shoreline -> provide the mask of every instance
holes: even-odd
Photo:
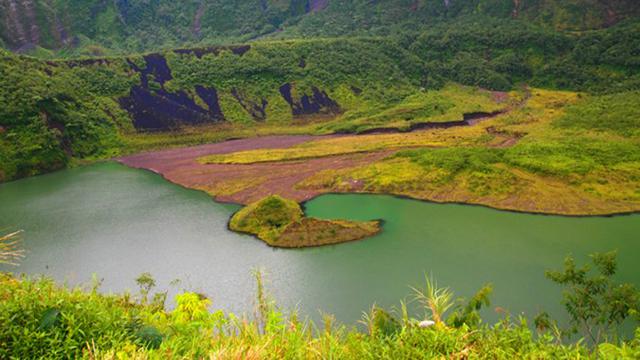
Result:
[[[304,201],[298,202],[306,215],[306,204],[318,198],[326,195],[349,196],[356,195],[385,196],[403,200],[415,201],[429,204],[440,205],[458,205],[463,206],[478,207],[501,212],[539,216],[559,217],[570,218],[609,218],[625,216],[631,216],[640,214],[640,210],[626,211],[608,213],[588,214],[572,214],[564,213],[540,212],[505,208],[479,203],[452,201],[440,201],[417,198],[406,195],[387,193],[365,192],[326,192],[318,194]],[[217,203],[244,207],[244,204],[236,202],[220,200],[203,190],[190,187],[184,185],[173,181],[169,179],[161,173],[151,169],[132,166],[116,159],[102,161],[105,162],[113,162],[129,168],[148,172],[160,176],[163,180],[167,181],[184,189],[201,192],[207,195],[213,201]],[[382,225],[384,225],[384,219],[374,219],[382,221]],[[232,215],[238,211],[237,209]]]

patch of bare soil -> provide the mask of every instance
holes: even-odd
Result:
[[[369,164],[391,155],[397,150],[388,150],[366,153],[355,153],[292,161],[246,164],[200,164],[197,159],[206,155],[223,154],[249,150],[287,148],[306,142],[323,138],[346,136],[337,134],[325,136],[269,136],[228,141],[219,143],[144,153],[120,158],[116,160],[130,167],[146,169],[160,174],[168,180],[185,187],[206,191],[218,201],[242,204],[248,204],[274,194],[300,202],[308,200],[331,190],[326,188],[297,188],[296,184],[324,170],[336,170]],[[513,105],[504,110],[494,113],[466,114],[464,119],[451,124],[439,124],[426,123],[429,127],[472,126],[481,121],[513,110]],[[519,138],[519,134],[503,134],[494,130],[497,140],[493,146],[500,147],[512,146]],[[361,184],[354,182],[351,187],[352,192],[362,191]],[[523,106],[529,96],[525,97],[516,107]],[[395,129],[385,129],[385,132],[395,132]],[[500,93],[494,93],[496,97],[505,96]],[[413,130],[420,130],[421,126],[416,126]]]
[[[185,187],[203,190],[213,195],[216,200],[241,204],[247,204],[274,194],[300,202],[310,199],[326,191],[318,189],[296,189],[295,184],[323,170],[347,168],[367,164],[382,159],[393,152],[385,151],[361,154],[351,154],[277,163],[237,164],[201,164],[196,159],[206,155],[228,153],[247,150],[291,147],[301,143],[327,137],[313,136],[270,136],[228,141],[220,143],[145,153],[119,158],[118,161],[130,167],[146,169],[160,174],[168,180]]]
[[[514,133],[496,129],[495,127],[491,126],[486,128],[487,133],[494,136],[493,140],[488,146],[495,148],[506,148],[511,147],[517,144],[520,139],[526,135],[523,133],[514,132]]]

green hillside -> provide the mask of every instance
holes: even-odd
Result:
[[[203,142],[237,136],[238,129],[270,127],[265,132],[292,133],[317,133],[361,131],[398,120],[394,113],[406,106],[422,108],[415,95],[425,91],[439,91],[448,81],[493,90],[510,90],[523,83],[538,87],[605,93],[637,89],[640,84],[640,23],[628,21],[610,28],[577,35],[554,32],[516,20],[459,21],[455,27],[440,25],[426,31],[399,36],[265,41],[233,46],[189,48],[122,57],[45,61],[3,52],[0,64],[0,154],[0,178],[6,180],[58,169],[76,161],[106,158],[144,148],[163,147],[167,138],[141,138],[140,134],[161,130],[183,130],[200,125],[229,124],[225,131],[218,128],[198,139],[173,140],[175,145]],[[446,119],[447,100],[431,96],[437,108]]]
[[[93,55],[154,50],[186,45],[243,42],[263,37],[279,37],[365,35],[391,35],[399,32],[426,30],[437,24],[471,16],[488,16],[503,20],[514,18],[550,29],[578,31],[608,27],[640,13],[640,5],[634,0],[603,1],[599,0],[390,0],[372,2],[363,0],[244,0],[231,2],[219,0],[196,0],[181,2],[162,0],[119,0],[113,1],[91,0],[2,0],[0,4],[0,13],[5,14],[0,21],[0,38],[7,48],[44,56],[51,56],[50,49],[61,55]]]

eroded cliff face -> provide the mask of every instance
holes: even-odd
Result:
[[[173,78],[171,71],[164,57],[159,54],[149,54],[144,57],[145,66],[139,66],[131,61],[127,61],[132,69],[139,74],[140,84],[132,87],[129,95],[119,99],[121,107],[130,114],[135,128],[147,130],[172,129],[184,124],[193,125],[221,121],[223,118],[218,101],[216,90],[202,86],[195,86],[196,95],[207,105],[203,106],[197,104],[195,100],[184,91],[178,91],[172,92],[165,89],[165,83]]]
[[[127,96],[118,99],[121,108],[129,113],[135,128],[141,131],[177,129],[185,125],[195,125],[228,121],[235,121],[234,114],[226,114],[220,103],[219,89],[212,86],[196,85],[192,89],[174,90],[168,89],[166,83],[174,79],[164,54],[156,53],[143,56],[143,65],[127,59],[128,66],[139,76],[139,85],[134,85]],[[277,94],[288,104],[288,111],[293,119],[313,115],[334,116],[341,112],[340,105],[323,90],[315,86],[307,93],[294,94],[292,83],[285,83],[277,89],[273,89],[272,93]],[[244,89],[234,87],[225,91],[229,94],[226,101],[230,101],[253,121],[262,122],[267,120],[269,103],[280,99],[250,96]],[[180,54],[190,54],[200,57],[208,54],[217,55],[222,48],[202,48],[190,50],[177,50],[173,52]],[[248,47],[230,49],[238,56],[242,56]],[[67,62],[70,66],[81,66],[96,65],[85,63]]]
[[[3,14],[0,18],[0,36],[7,47],[13,50],[24,51],[36,46],[54,47],[69,43],[70,39],[67,30],[60,20],[53,6],[51,1],[33,0],[0,0],[0,12]]]

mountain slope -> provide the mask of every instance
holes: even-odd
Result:
[[[362,35],[386,35],[409,30],[425,30],[434,24],[468,16],[487,16],[503,19],[515,18],[552,29],[575,31],[608,27],[624,19],[640,15],[640,3],[632,0],[384,0],[375,2],[363,0],[243,0],[236,1],[212,0],[171,1],[167,0],[58,0],[0,0],[0,40],[7,48],[18,51],[50,56],[44,49],[59,50],[58,55],[97,55],[149,50],[199,44],[242,42],[266,35],[280,37]]]

